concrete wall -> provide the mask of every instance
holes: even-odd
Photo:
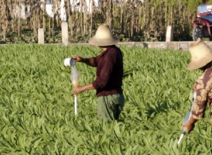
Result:
[[[143,48],[160,49],[168,49],[181,50],[187,52],[189,51],[189,45],[194,41],[184,41],[178,42],[172,41],[174,42],[120,42],[116,45],[121,46],[125,46],[132,47],[134,46]],[[68,46],[76,45],[85,46],[94,46],[87,43],[68,43]],[[210,41],[205,41],[205,42],[212,50],[212,42]],[[61,43],[57,43],[59,44],[44,44],[47,45],[52,45],[50,46],[59,45],[65,45]],[[4,43],[2,42],[0,42],[0,45],[6,45],[5,41]]]
[[[133,47],[134,46],[145,48],[162,49],[172,49],[176,50],[189,51],[189,45],[194,41],[188,41],[176,42],[178,41],[174,42],[175,41],[171,42],[119,42],[117,45],[119,46],[120,45]],[[69,43],[69,45],[82,45],[85,46],[83,45],[91,46],[88,43]],[[212,49],[212,42],[206,41],[205,43],[211,47]]]

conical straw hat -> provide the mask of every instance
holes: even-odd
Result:
[[[191,70],[198,69],[205,66],[207,64],[212,61],[212,51],[199,37],[199,39],[190,45],[189,49],[191,56],[191,60],[189,64],[188,65],[188,69]]]
[[[89,39],[89,43],[93,45],[100,46],[106,46],[115,45],[119,41],[117,37],[116,39],[116,37],[112,35],[111,31],[108,25],[104,24],[101,24],[98,28],[95,35],[91,38]]]

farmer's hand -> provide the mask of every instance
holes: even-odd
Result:
[[[84,92],[84,90],[82,86],[77,86],[73,88],[73,92],[75,96],[76,95],[82,92],[83,90]]]
[[[194,124],[189,124],[191,123],[187,122],[182,125],[183,129],[183,130],[187,131],[185,132],[187,133],[191,132],[194,128]]]
[[[191,116],[190,120],[182,125],[183,128],[186,132],[187,133],[191,132],[194,128],[194,125],[197,120],[192,117]]]
[[[196,91],[196,88],[197,84],[196,82],[193,86],[193,90]]]
[[[83,58],[79,56],[74,56],[74,61],[77,62],[82,62],[83,60]]]

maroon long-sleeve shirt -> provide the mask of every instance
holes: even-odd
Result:
[[[122,88],[123,68],[123,55],[120,49],[114,45],[115,46],[110,46],[107,50],[103,52],[99,55],[95,57],[94,58],[95,66],[97,67],[96,74],[96,78],[94,82],[92,83],[95,89],[96,89],[96,93],[97,97],[101,96],[105,96],[115,94],[122,94]]]

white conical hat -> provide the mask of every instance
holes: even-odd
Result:
[[[189,49],[191,56],[191,60],[189,64],[188,65],[188,69],[191,70],[198,69],[205,66],[207,64],[212,61],[212,51],[210,47],[208,46],[199,38],[199,39],[190,45]]]
[[[113,36],[109,27],[107,24],[101,24],[98,28],[95,35],[93,37],[89,39],[89,43],[93,45],[100,46],[107,46],[114,45],[119,42],[118,38],[117,38],[114,36]]]

